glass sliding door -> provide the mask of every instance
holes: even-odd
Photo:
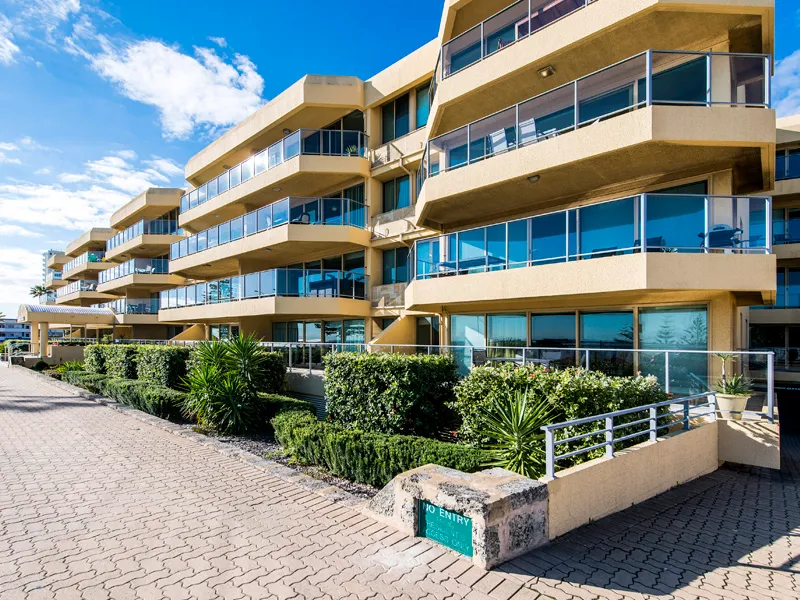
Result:
[[[577,317],[575,313],[567,313],[563,314],[531,314],[531,340],[530,345],[534,348],[527,351],[526,362],[553,368],[562,368],[579,366],[579,358],[574,350],[565,351],[558,348],[568,348],[573,349],[577,347],[576,335],[577,327],[576,321]]]
[[[512,362],[520,364],[523,362],[524,348],[527,344],[527,314],[489,314],[487,318],[487,359],[493,362]]]
[[[634,362],[632,349],[634,345],[634,320],[632,311],[622,311],[618,312],[586,313],[580,314],[580,347],[595,349],[589,352],[589,368],[603,372],[609,375],[632,376],[634,372]]]
[[[472,363],[478,364],[485,361],[486,336],[485,327],[485,315],[451,315],[451,345],[457,347],[454,352],[460,373],[464,375],[468,373]],[[477,347],[476,351],[470,350]],[[475,355],[473,362],[473,351]]]
[[[639,347],[643,350],[654,350],[654,352],[640,352],[639,357],[639,370],[642,374],[655,376],[664,388],[666,381],[666,354],[662,350],[708,350],[708,334],[707,311],[706,307],[688,307],[672,308],[657,307],[639,309]],[[669,368],[670,392],[674,394],[686,395],[708,391],[713,383],[709,379],[708,356],[702,354],[670,352],[669,359]]]

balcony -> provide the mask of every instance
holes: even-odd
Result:
[[[116,317],[115,320],[117,324],[127,325],[142,324],[154,324],[158,323],[158,315],[160,304],[159,298],[121,298],[109,302],[93,305],[92,308],[108,309],[112,311]]]
[[[113,259],[134,252],[141,257],[159,256],[166,253],[167,245],[182,239],[182,233],[178,226],[178,221],[174,219],[157,219],[153,220],[141,220],[109,239],[106,243],[106,259]]]
[[[447,131],[529,96],[537,95],[575,78],[653,46],[668,48],[708,48],[712,40],[731,40],[731,49],[741,52],[770,53],[772,49],[774,7],[759,0],[741,2],[737,0],[691,0],[679,3],[665,0],[522,0],[492,14],[503,2],[446,2],[443,40],[458,33],[442,45],[435,73],[431,97],[431,132]],[[753,38],[735,40],[733,32],[747,28],[753,32]]]
[[[45,280],[45,287],[54,290],[67,284],[68,282],[62,278],[62,271],[55,271],[49,268]]]
[[[92,250],[100,251],[105,248],[106,241],[115,235],[117,231],[110,228],[97,228],[95,227],[83,234],[68,245],[65,250],[65,254],[71,257],[76,257],[80,254]]]
[[[365,229],[367,206],[360,202],[345,198],[308,198],[290,197],[266,206],[173,243],[170,249],[170,273],[181,273],[204,279],[238,271],[238,261],[244,259],[270,260],[282,264],[308,260],[318,254],[330,254],[332,244],[341,245],[343,254],[369,245],[369,234]],[[269,257],[265,257],[264,250],[269,250]]]
[[[185,190],[178,188],[149,188],[127,203],[110,216],[110,225],[117,230],[125,229],[142,220],[147,220],[161,219],[165,215],[178,208],[180,200]]]
[[[645,194],[473,229],[417,241],[414,250],[414,280],[406,292],[406,309],[425,310],[438,305],[485,302],[501,302],[546,297],[637,291],[701,290],[738,291],[752,294],[753,303],[771,302],[776,292],[773,271],[755,271],[777,264],[770,252],[769,222],[764,217],[769,214],[771,201],[765,197],[735,197]],[[453,277],[464,277],[457,285]]]
[[[155,291],[184,283],[184,278],[169,274],[169,261],[165,258],[136,258],[101,272],[98,279],[98,291],[103,292],[120,291],[132,287],[144,288]]]
[[[531,194],[551,201],[595,193],[614,182],[662,180],[667,173],[675,177],[733,167],[753,181],[744,181],[739,185],[761,189],[772,188],[771,151],[775,133],[774,112],[761,109],[769,107],[769,56],[686,52],[649,51],[430,140],[423,163],[423,184],[417,210],[418,225],[457,227],[483,217],[491,218],[530,208]],[[575,164],[581,163],[581,178],[575,177]]]
[[[57,290],[56,295],[56,303],[83,306],[91,306],[99,301],[113,299],[115,296],[99,292],[97,281],[83,280],[77,280]]]
[[[58,252],[48,257],[45,264],[46,268],[51,269],[60,269],[62,265],[71,260],[71,258],[62,252]]]
[[[62,275],[63,279],[72,279],[81,275],[100,272],[108,268],[108,263],[105,262],[105,252],[93,250],[85,252],[72,260],[64,264],[62,268]]]
[[[234,217],[235,208],[230,205],[246,198],[249,203],[264,205],[279,199],[278,192],[304,192],[322,190],[344,184],[355,177],[366,177],[370,173],[367,155],[369,140],[367,135],[359,131],[300,129],[185,195],[181,198],[180,211],[180,222],[184,227],[190,222],[194,231],[211,225],[215,215]],[[276,183],[282,187],[271,188]]]
[[[163,291],[160,296],[161,307],[160,318],[164,321],[180,321],[197,322],[269,315],[294,316],[330,316],[334,315],[353,316],[370,316],[370,305],[368,301],[369,277],[360,272],[279,268]]]

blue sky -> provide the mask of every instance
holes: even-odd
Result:
[[[14,317],[18,303],[29,302],[28,289],[41,281],[41,250],[59,249],[89,227],[107,225],[108,215],[147,186],[184,186],[183,167],[186,159],[306,73],[371,76],[436,36],[443,2],[439,0],[405,0],[401,20],[390,3],[367,3],[363,0],[239,0],[229,4],[200,0],[0,0],[0,311]],[[777,0],[776,107],[785,114],[800,112],[800,9],[796,0]]]

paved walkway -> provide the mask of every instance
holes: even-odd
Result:
[[[3,600],[47,598],[368,598],[503,599],[554,598],[800,598],[800,496],[798,491],[800,444],[797,439],[788,440],[792,455],[784,472],[724,469],[617,515],[580,529],[548,546],[486,575],[462,558],[426,540],[408,538],[349,509],[244,462],[101,405],[71,395],[28,374],[0,367],[0,596]]]

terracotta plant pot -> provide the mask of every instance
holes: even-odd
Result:
[[[738,420],[742,419],[741,413],[745,411],[750,395],[735,395],[716,393],[716,399],[717,409],[720,411],[723,418]],[[730,414],[732,413],[739,413],[737,414]]]

